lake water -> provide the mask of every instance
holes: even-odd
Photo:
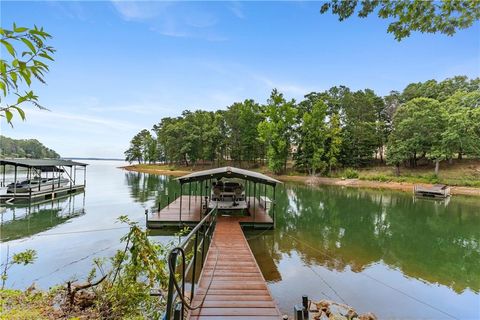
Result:
[[[273,295],[283,313],[292,314],[293,305],[301,302],[301,296],[306,294],[313,299],[330,299],[349,304],[361,313],[371,311],[384,319],[480,319],[480,202],[478,198],[455,196],[447,203],[428,200],[414,200],[411,194],[391,191],[378,191],[332,187],[309,188],[302,185],[287,184],[277,188],[277,222],[275,231],[246,232],[250,245]],[[107,257],[123,246],[118,240],[129,230],[115,220],[118,216],[125,215],[145,226],[145,210],[157,206],[159,197],[179,191],[178,184],[169,177],[127,172],[117,168],[124,163],[113,161],[88,161],[86,193],[33,206],[3,207],[1,217],[1,251],[3,260],[8,249],[11,253],[30,248],[37,250],[38,260],[32,265],[12,268],[7,283],[8,287],[25,288],[33,282],[44,288],[73,279],[82,279],[91,270],[93,257]],[[156,241],[167,242],[172,236],[153,236]]]

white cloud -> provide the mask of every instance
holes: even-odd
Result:
[[[116,10],[124,20],[141,22],[149,25],[150,30],[165,36],[181,38],[192,38],[201,39],[214,42],[227,40],[227,38],[217,32],[214,28],[218,22],[217,17],[209,11],[205,10],[204,6],[200,6],[196,3],[192,2],[185,3],[179,2],[164,2],[144,1],[140,2],[112,0],[112,4]]]
[[[108,127],[109,128],[124,131],[138,128],[136,126],[126,122],[103,118],[96,116],[95,117],[87,115],[67,113],[63,112],[52,112],[35,109],[27,110],[27,119],[34,124],[44,124],[49,126],[56,127],[63,125],[80,128],[86,125],[93,125],[100,128]]]
[[[133,20],[148,20],[156,17],[164,11],[171,3],[164,2],[144,1],[140,2],[130,1],[111,1],[117,11],[119,12],[123,19],[128,21]]]
[[[243,11],[243,7],[241,3],[242,2],[236,1],[231,1],[233,2],[229,2],[229,8],[232,13],[238,18],[241,19],[245,19],[245,15]]]

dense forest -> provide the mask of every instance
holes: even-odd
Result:
[[[210,111],[185,111],[178,117],[162,118],[151,130],[143,129],[132,138],[129,149],[124,153],[128,162],[182,164],[188,166],[199,163],[215,163],[219,165],[227,161],[233,161],[242,166],[251,166],[266,162],[270,170],[276,173],[286,172],[287,161],[292,160],[296,170],[313,174],[328,174],[331,170],[341,167],[358,167],[376,163],[383,163],[395,166],[399,172],[401,166],[416,167],[420,161],[435,163],[437,174],[440,161],[466,157],[478,157],[480,153],[480,78],[470,79],[465,76],[456,76],[439,82],[435,80],[410,84],[401,92],[393,91],[383,98],[370,89],[354,91],[344,86],[333,87],[327,91],[307,93],[302,101],[288,100],[279,90],[273,90],[266,104],[260,104],[250,99],[232,104],[226,110]]]
[[[59,154],[43,145],[42,143],[35,139],[14,139],[4,136],[0,136],[0,157],[5,158],[38,158],[36,159],[45,158],[60,158]]]

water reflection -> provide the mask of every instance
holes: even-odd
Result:
[[[302,185],[288,184],[277,188],[276,230],[267,232],[246,232],[250,246],[276,300],[282,312],[289,314],[304,293],[314,298],[326,297],[341,301],[340,295],[360,312],[373,311],[382,318],[444,318],[445,314],[438,311],[439,307],[461,318],[474,318],[478,315],[480,283],[480,205],[478,198],[455,196],[448,202],[413,199],[411,194],[393,191],[366,190],[334,187],[309,188]],[[144,206],[166,203],[167,195],[172,199],[179,192],[179,185],[173,178],[128,172],[124,174],[132,199]],[[269,189],[267,196],[273,197]],[[401,291],[416,298],[408,297]]]
[[[150,203],[153,198],[154,203],[158,204],[160,200],[163,204],[167,202],[167,197],[169,197],[171,202],[175,194],[179,194],[180,190],[179,183],[172,178],[167,176],[159,176],[142,173],[133,172],[129,171],[125,171],[125,180],[130,189],[130,195],[133,200],[142,204]]]
[[[6,205],[2,208],[0,226],[0,241],[3,242],[28,237],[53,228],[74,218],[85,214],[85,194],[83,193],[72,194],[64,197],[28,204],[24,204]]]
[[[477,199],[459,197],[447,204],[428,201],[414,201],[410,195],[390,192],[367,191],[329,187],[314,189],[291,185],[279,190],[277,200],[277,228],[273,236],[266,236],[250,242],[254,252],[258,256],[255,248],[263,241],[270,249],[270,254],[277,265],[282,261],[282,254],[297,253],[305,264],[322,266],[330,270],[343,271],[348,268],[355,272],[360,272],[374,263],[382,262],[393,268],[398,268],[407,276],[429,282],[445,285],[460,293],[469,288],[478,294],[480,287],[480,222],[479,207]],[[259,262],[263,271],[268,274],[270,266],[265,267]]]

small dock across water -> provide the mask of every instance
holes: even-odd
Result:
[[[437,184],[429,187],[420,185],[415,185],[414,188],[414,193],[416,196],[434,198],[446,198],[450,196],[450,187],[449,187],[445,185]]]
[[[199,279],[198,287],[192,305],[198,305],[204,300],[202,307],[191,312],[190,319],[214,320],[227,319],[243,320],[250,319],[281,319],[281,314],[269,291],[264,278],[249,247],[240,225],[242,217],[226,217],[218,217],[217,223],[203,269]]]

